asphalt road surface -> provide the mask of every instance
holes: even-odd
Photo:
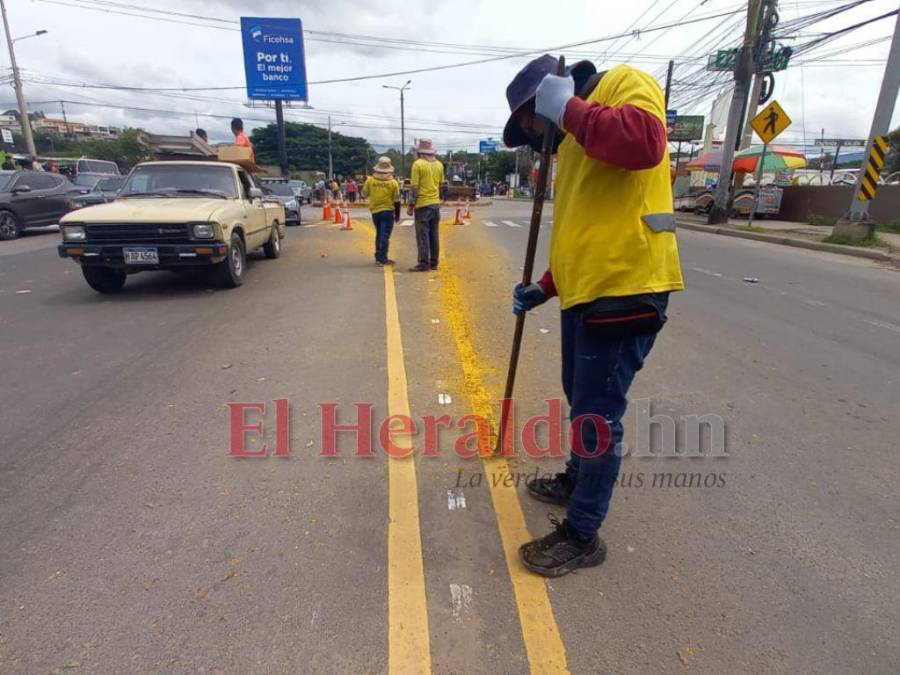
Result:
[[[688,290],[672,297],[670,319],[634,386],[626,424],[629,453],[603,534],[611,550],[605,565],[548,582],[526,573],[514,559],[517,544],[548,530],[546,513],[562,511],[530,500],[520,479],[527,474],[560,470],[562,458],[466,458],[466,414],[496,414],[513,327],[509,290],[520,275],[531,205],[521,201],[475,208],[469,225],[442,227],[442,267],[435,273],[407,273],[416,257],[409,220],[396,226],[391,253],[399,265],[388,273],[372,263],[372,229],[362,217],[350,233],[303,214],[310,226],[289,229],[282,259],[250,261],[246,285],[231,291],[215,290],[202,276],[147,273],[130,278],[120,296],[98,296],[85,285],[76,266],[55,256],[56,233],[39,233],[0,245],[0,533],[0,673],[553,673],[900,673],[900,514],[897,495],[900,380],[900,273],[867,261],[693,232],[678,233]],[[558,306],[553,300],[528,317],[515,397],[519,427],[560,398]],[[266,402],[264,434],[246,433],[247,451],[267,446],[268,458],[230,458],[230,403]],[[358,432],[338,432],[332,457],[322,419],[336,408],[336,424],[353,425],[371,409],[372,454]],[[275,399],[289,399],[289,457],[281,457]],[[385,416],[409,413],[418,433],[379,433]],[[537,260],[545,262],[553,208],[548,204]],[[382,435],[395,455],[414,444],[415,459],[388,459]],[[691,415],[703,418],[705,430],[696,443]],[[550,444],[548,425],[539,424],[538,441]]]

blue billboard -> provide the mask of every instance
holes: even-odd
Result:
[[[300,19],[257,17],[241,17],[241,25],[247,94],[251,99],[308,101],[308,94],[303,41],[302,23]]]
[[[485,140],[479,140],[479,153],[483,154],[497,152],[499,145],[499,141],[491,139]]]

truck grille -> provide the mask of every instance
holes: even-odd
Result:
[[[191,241],[187,224],[131,223],[110,223],[108,224],[86,224],[86,241],[90,243],[122,243],[145,242],[168,243],[187,243]]]

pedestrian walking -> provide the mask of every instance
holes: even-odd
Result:
[[[413,162],[410,179],[411,195],[407,213],[415,216],[415,230],[418,255],[418,264],[409,271],[424,271],[437,269],[439,261],[440,186],[444,178],[443,165],[437,158],[431,139],[423,138],[416,143],[417,159]]]
[[[358,186],[356,182],[352,177],[347,182],[347,189],[348,201],[351,203],[355,203],[357,198],[357,194]]]
[[[394,170],[390,158],[382,155],[373,169],[373,175],[367,178],[362,188],[363,195],[368,197],[371,216],[376,230],[375,249],[375,260],[377,265],[393,265],[394,261],[388,257],[389,244],[394,225],[400,214],[400,185],[394,177]]]
[[[572,419],[571,451],[565,472],[527,482],[528,493],[538,500],[567,507],[563,522],[551,518],[555,531],[520,547],[520,559],[529,570],[551,578],[604,562],[607,547],[597,533],[606,516],[621,463],[622,420],[631,383],[647,357],[666,318],[669,293],[684,288],[676,239],[666,139],[664,95],[654,77],[625,64],[600,74],[587,60],[574,65],[565,77],[556,76],[557,59],[545,54],[521,69],[506,90],[511,114],[504,131],[504,143],[511,148],[526,145],[539,150],[548,119],[561,130],[555,140],[558,164],[548,270],[537,283],[513,288],[513,312],[523,313],[558,295],[561,309],[562,380]]]
[[[409,178],[405,178],[403,182],[401,189],[402,200],[403,204],[408,205],[410,202],[410,194],[411,190]]]

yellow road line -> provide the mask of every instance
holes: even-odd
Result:
[[[518,559],[518,546],[533,539],[526,526],[516,489],[503,486],[503,479],[495,480],[491,477],[509,475],[508,465],[504,457],[482,457],[485,472],[502,542],[506,563],[513,586],[523,638],[531,672],[538,674],[553,674],[568,673],[565,648],[557,626],[544,579],[526,570]],[[477,358],[466,317],[470,315],[456,276],[445,258],[441,266],[441,296],[461,360],[465,387],[473,413],[493,420],[493,404],[484,382],[483,374],[485,370]]]
[[[412,454],[404,458],[388,457],[389,498],[388,555],[389,672],[393,674],[431,673],[430,643],[419,516],[416,466]],[[390,266],[384,266],[388,379],[388,410],[390,415],[410,415],[402,341],[393,272]],[[410,437],[393,433],[392,440],[399,448],[412,448]]]

